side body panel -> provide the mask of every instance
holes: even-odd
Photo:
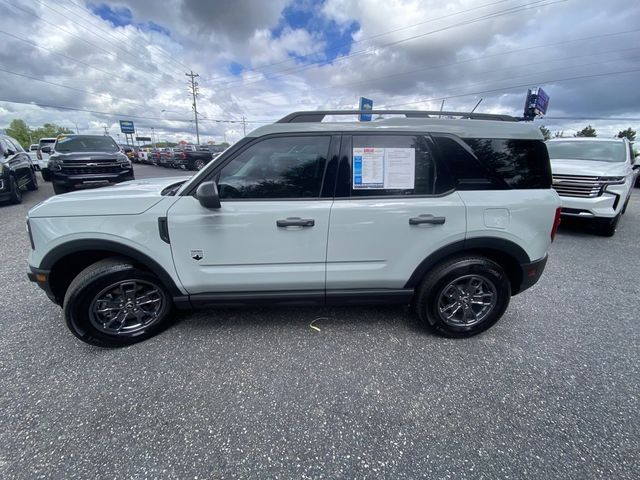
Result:
[[[332,207],[327,259],[327,290],[357,288],[403,288],[413,272],[424,258],[444,246],[464,239],[466,226],[465,207],[458,192],[440,197],[378,198],[337,199]],[[445,217],[444,224],[430,224],[410,225],[409,219],[429,214],[435,217]]]
[[[550,189],[520,189],[518,190],[469,191],[460,191],[459,195],[466,206],[467,218],[467,239],[482,237],[496,237],[511,241],[522,247],[533,262],[545,256],[551,243],[551,232],[556,210],[560,205],[560,200],[556,192]]]
[[[168,212],[169,231],[176,269],[184,287],[191,294],[215,292],[302,290],[323,290],[325,286],[325,269],[327,236],[332,200],[223,201],[221,209],[208,209],[201,206],[196,198],[183,195]],[[314,225],[306,227],[278,227],[275,222],[292,217],[313,220]]]

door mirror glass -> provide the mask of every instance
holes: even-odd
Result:
[[[207,181],[200,184],[196,191],[196,197],[200,203],[203,207],[213,209],[217,209],[221,208],[220,200],[216,183],[213,181]]]
[[[16,152],[15,151],[11,149],[7,149],[5,156],[11,156],[16,154]]]

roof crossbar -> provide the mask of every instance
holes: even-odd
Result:
[[[493,120],[506,121],[519,121],[518,118],[508,115],[466,112],[436,111],[408,110],[319,110],[317,111],[302,111],[294,112],[280,119],[275,123],[313,123],[322,122],[326,115],[348,115],[375,114],[386,115],[384,114],[403,115],[408,118],[422,118],[457,117],[463,119]]]

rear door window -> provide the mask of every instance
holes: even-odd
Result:
[[[428,137],[421,135],[372,135],[352,135],[351,148],[347,147],[351,156],[350,195],[354,197],[383,196],[419,196],[439,194],[450,189],[450,185],[442,183]]]

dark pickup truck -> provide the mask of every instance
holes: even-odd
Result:
[[[52,149],[48,164],[55,194],[59,194],[80,188],[88,188],[113,184],[134,179],[133,167],[131,162],[112,138],[108,136],[94,135],[63,135],[58,138]]]
[[[177,148],[174,152],[173,165],[178,168],[184,167],[189,170],[200,170],[221,153],[224,149],[224,147],[214,145],[206,146],[186,146],[179,149]]]

